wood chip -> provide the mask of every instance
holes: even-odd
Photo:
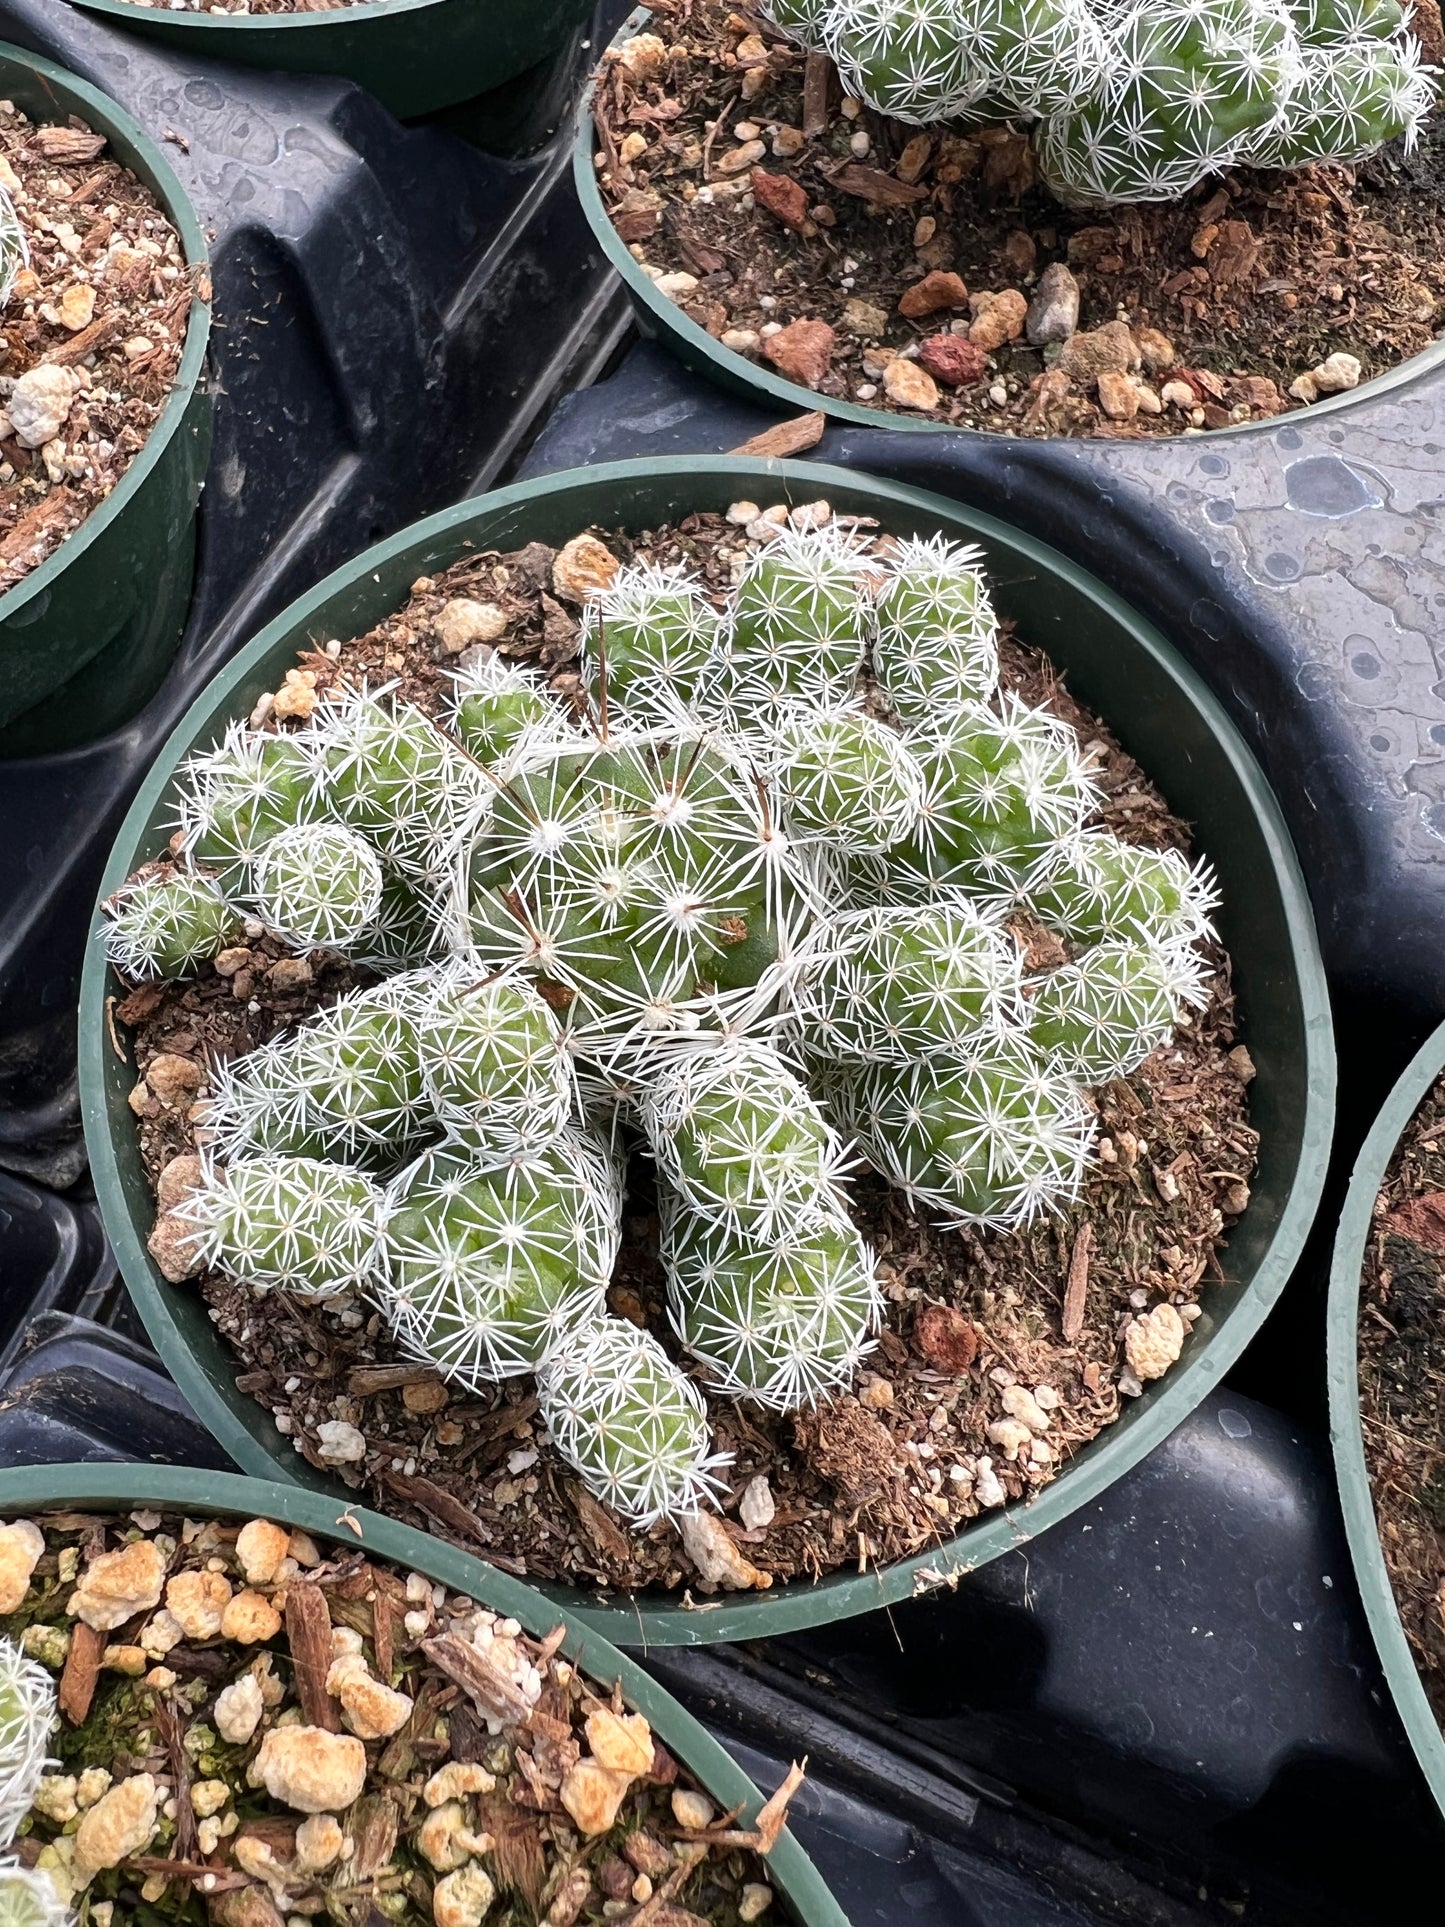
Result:
[[[70,1723],[79,1726],[88,1717],[107,1642],[106,1635],[95,1630],[82,1621],[77,1621],[72,1631],[68,1653],[59,1683],[58,1698],[60,1709]]]
[[[332,1662],[332,1624],[326,1599],[317,1585],[294,1581],[287,1589],[285,1623],[294,1669],[296,1689],[306,1723],[336,1734],[342,1731],[339,1704],[326,1690],[325,1682]]]
[[[68,339],[51,348],[45,357],[45,363],[55,365],[73,365],[107,344],[116,336],[120,328],[120,318],[114,315],[103,315]]]
[[[828,97],[834,74],[833,62],[826,54],[814,51],[807,53],[804,70],[803,97],[803,132],[806,139],[816,138],[825,132],[828,124]]]
[[[734,455],[766,458],[791,456],[815,446],[824,435],[827,417],[822,410],[814,410],[777,424],[759,433],[729,452]]]
[[[1081,1224],[1076,1236],[1069,1263],[1061,1323],[1061,1333],[1066,1343],[1075,1344],[1083,1332],[1085,1308],[1093,1234],[1092,1224],[1086,1219]]]
[[[927,198],[927,190],[921,186],[904,183],[889,173],[858,163],[848,163],[828,176],[831,186],[881,207],[898,207],[910,205]]]
[[[0,566],[10,563],[22,555],[37,541],[71,520],[76,501],[71,491],[63,485],[57,485],[23,516],[0,542]]]
[[[363,1366],[352,1369],[347,1378],[347,1392],[354,1397],[367,1397],[417,1384],[429,1382],[436,1377],[435,1368],[428,1364],[396,1364]]]
[[[455,1634],[449,1633],[422,1642],[422,1651],[437,1667],[466,1692],[483,1714],[513,1725],[524,1723],[533,1708],[516,1686],[469,1643]]]
[[[384,1475],[384,1482],[397,1496],[414,1504],[450,1530],[460,1533],[476,1545],[487,1546],[489,1536],[480,1519],[444,1489],[424,1477],[391,1473]],[[485,1555],[489,1563],[520,1576],[526,1572],[523,1561],[507,1558],[488,1549]]]
[[[34,148],[44,160],[56,163],[85,163],[95,159],[103,152],[108,142],[105,135],[81,129],[52,126],[37,129],[33,138]]]
[[[569,1481],[568,1492],[582,1524],[601,1550],[613,1558],[624,1559],[630,1554],[630,1541],[614,1518],[578,1483]]]
[[[495,1797],[481,1801],[479,1828],[492,1836],[494,1844],[491,1856],[500,1884],[515,1889],[523,1898],[534,1917],[539,1910],[547,1875],[547,1865],[537,1819],[506,1800]]]
[[[1433,1192],[1407,1199],[1383,1221],[1387,1232],[1410,1240],[1433,1254],[1445,1256],[1445,1192]]]

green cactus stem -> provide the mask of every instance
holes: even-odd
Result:
[[[44,1870],[27,1870],[14,1861],[0,1860],[0,1927],[72,1927],[75,1917]]]
[[[483,1156],[509,1157],[558,1135],[577,1105],[575,1076],[553,1011],[530,985],[518,978],[504,978],[471,985],[463,983],[440,995],[419,1030],[419,1059],[422,1078],[434,1116],[456,1137]]]
[[[502,779],[509,773],[511,756],[527,739],[541,733],[563,731],[566,722],[558,705],[531,674],[494,653],[456,676],[451,726],[455,736],[471,757]]]
[[[807,707],[787,712],[780,720],[772,769],[782,801],[786,828],[796,842],[821,841],[848,854],[877,855],[904,839],[917,823],[925,797],[923,772],[899,734],[857,706],[824,709]]]
[[[29,1811],[48,1764],[50,1742],[58,1722],[56,1688],[47,1670],[8,1639],[0,1641],[0,1845],[8,1845]]]
[[[336,824],[316,822],[281,831],[262,849],[255,868],[255,904],[262,921],[290,944],[303,950],[321,946],[345,952],[374,925],[381,906],[383,879],[382,863],[371,845],[353,831]]]
[[[622,568],[607,589],[590,601],[584,612],[581,633],[582,668],[585,681],[596,701],[605,682],[608,702],[641,721],[664,721],[683,715],[696,700],[713,665],[719,630],[718,618],[698,584],[682,571],[641,563]]]
[[[238,918],[209,878],[176,869],[124,886],[102,906],[105,952],[119,973],[133,982],[146,983],[179,977],[216,956],[238,930]]]
[[[206,1265],[220,1268],[241,1282],[316,1299],[375,1285],[382,1262],[382,1192],[364,1172],[318,1158],[270,1157],[237,1161],[223,1169],[214,1166],[178,1209],[194,1229],[194,1246]]]
[[[191,757],[180,771],[180,819],[184,850],[190,861],[211,871],[222,894],[232,901],[248,899],[253,893],[254,868],[265,846],[280,832],[316,818],[322,812],[317,793],[316,768],[305,739],[297,735],[260,735],[234,723],[217,748]]]
[[[1123,943],[1101,943],[1084,951],[1077,962],[1065,965],[1032,986],[1028,1030],[1031,1043],[1041,1057],[1091,1084],[1133,1071],[1153,1050],[1170,1041],[1182,1011],[1205,1002],[1203,967],[1197,953],[1177,946],[1166,949]]]
[[[962,704],[986,701],[993,694],[998,678],[997,622],[979,568],[979,550],[935,537],[900,542],[877,600],[873,660],[879,686],[906,728],[931,735],[944,727]]]
[[[1211,934],[1210,916],[1219,896],[1207,864],[1192,864],[1178,852],[1124,844],[1107,831],[1091,831],[1071,841],[1055,870],[1028,891],[1029,905],[1044,922],[1077,944],[1089,944],[1112,938],[1162,946],[1193,943]]]

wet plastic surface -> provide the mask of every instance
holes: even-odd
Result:
[[[72,1077],[78,973],[100,865],[128,798],[158,744],[199,686],[265,619],[348,554],[436,507],[486,487],[508,464],[562,386],[590,376],[611,351],[625,322],[625,305],[590,242],[570,188],[568,139],[555,131],[574,77],[590,58],[579,32],[564,59],[508,91],[505,102],[474,101],[460,116],[471,137],[508,147],[491,153],[434,128],[402,129],[360,90],[335,80],[278,77],[183,59],[51,0],[0,0],[0,37],[46,55],[104,88],[161,142],[212,239],[215,287],[215,445],[203,508],[197,594],[175,669],[158,695],[126,729],[85,749],[0,766],[0,1134],[0,1166],[64,1187],[84,1169]]]

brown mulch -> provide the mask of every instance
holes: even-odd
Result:
[[[805,1775],[795,1764],[750,1824],[709,1796],[643,1715],[630,1711],[616,1680],[584,1674],[561,1654],[565,1629],[524,1631],[519,1623],[370,1557],[353,1542],[319,1545],[309,1534],[274,1527],[268,1559],[257,1560],[265,1524],[136,1511],[127,1516],[69,1511],[35,1517],[45,1543],[18,1609],[0,1618],[0,1628],[57,1675],[61,1719],[50,1743],[58,1764],[13,1850],[26,1867],[76,1833],[111,1788],[147,1774],[172,1821],[87,1880],[83,1916],[154,1927],[276,1927],[313,1917],[354,1927],[424,1927],[468,1917],[456,1889],[485,1871],[498,1906],[488,1917],[525,1927],[739,1927],[774,1901],[766,1863]],[[267,1752],[295,1721],[313,1729],[306,1792],[332,1797],[362,1765],[334,1758],[364,1747],[363,1789],[297,1831],[310,1806],[270,1791]],[[109,1634],[95,1631],[71,1610],[98,1558],[153,1562],[159,1581]],[[220,1737],[219,1698],[245,1680],[265,1704],[249,1738]],[[117,1816],[97,1813],[91,1832],[113,1839]],[[348,1647],[354,1656],[339,1675],[332,1665]]]
[[[672,295],[708,333],[751,332],[740,351],[767,372],[782,372],[824,395],[950,424],[1026,435],[1145,436],[1266,418],[1304,404],[1287,394],[1292,382],[1338,350],[1357,356],[1366,379],[1423,350],[1445,322],[1445,117],[1436,112],[1408,161],[1397,144],[1357,168],[1227,172],[1174,203],[1106,209],[1067,209],[1037,183],[1029,139],[1006,128],[922,131],[843,100],[836,72],[822,56],[806,56],[744,5],[722,0],[658,0],[647,27],[668,45],[659,71],[638,76],[609,54],[596,94],[597,167],[606,206],[635,257],[654,274],[690,276]],[[1013,291],[1026,302],[1052,263],[1066,264],[1079,283],[1082,331],[1125,319],[1143,352],[1144,413],[1114,391],[1106,400],[1082,364],[1073,375],[1024,339],[968,347],[979,298]],[[884,392],[886,363],[930,340],[922,362],[940,368],[935,405],[901,407]],[[898,305],[926,275],[957,277],[952,302],[909,320]],[[806,328],[771,345],[763,330]]]
[[[77,391],[58,435],[39,449],[21,448],[6,414],[0,413],[0,593],[14,586],[51,554],[110,493],[140,451],[169,398],[183,353],[194,286],[179,237],[148,188],[109,155],[107,141],[76,117],[61,125],[35,126],[10,103],[0,103],[0,184],[7,188],[29,242],[30,266],[21,271],[0,321],[0,395],[8,399],[15,380],[42,365],[65,370],[75,378]]]
[[[1400,1616],[1431,1705],[1445,1728],[1445,1082],[1442,1078],[1418,1110],[1400,1142],[1375,1205],[1375,1222],[1363,1270],[1358,1329],[1361,1420],[1381,1544]]]
[[[1250,1059],[1236,1037],[1227,957],[1217,952],[1210,1004],[1134,1074],[1098,1090],[1100,1149],[1078,1206],[1018,1233],[942,1231],[916,1219],[899,1196],[868,1177],[854,1186],[855,1215],[878,1251],[887,1301],[886,1327],[856,1389],[812,1416],[782,1417],[710,1399],[718,1449],[733,1452],[728,1531],[759,1572],[778,1581],[889,1562],[943,1542],[979,1511],[983,1454],[1011,1499],[1047,1483],[1070,1455],[1115,1419],[1128,1389],[1120,1336],[1134,1314],[1168,1299],[1189,1319],[1204,1279],[1229,1277],[1225,1233],[1247,1203],[1258,1138],[1246,1119]],[[363,1431],[368,1457],[341,1475],[387,1511],[439,1530],[509,1571],[577,1584],[700,1589],[694,1568],[670,1525],[635,1534],[590,1499],[541,1435],[530,1381],[513,1381],[488,1398],[442,1388],[428,1368],[403,1365],[380,1321],[365,1305],[264,1299],[232,1281],[207,1276],[198,1286],[243,1369],[237,1382],[269,1409],[309,1462],[320,1466],[316,1427],[338,1417]],[[172,1158],[192,1150],[205,1103],[190,1108],[208,1061],[250,1050],[354,981],[342,960],[312,954],[313,984],[278,990],[272,977],[281,947],[266,937],[221,959],[230,974],[136,991],[117,1009],[116,1043],[132,1028],[131,1056],[143,1074],[160,1053],[192,1061],[178,1088],[171,1063],[133,1092],[144,1161],[154,1181]],[[498,604],[509,619],[502,652],[539,665],[562,692],[575,691],[576,611],[553,592],[553,550],[535,543],[514,555],[480,554],[416,585],[410,602],[365,637],[309,653],[289,676],[281,707],[303,714],[314,691],[338,679],[396,682],[399,694],[436,713],[453,666],[433,632],[437,611],[458,594]],[[1003,683],[1063,714],[1098,759],[1105,797],[1101,820],[1132,842],[1187,848],[1187,828],[1103,724],[1075,703],[1044,656],[1013,636],[1003,646]],[[597,531],[618,556],[689,562],[716,592],[724,593],[748,545],[739,529],[711,512],[632,537]],[[647,1170],[633,1170],[623,1250],[611,1295],[613,1311],[647,1322],[667,1343],[656,1254],[657,1228]],[[1013,1383],[1058,1395],[1046,1439],[1015,1462],[986,1436]],[[743,1490],[761,1475],[776,1509],[771,1524],[746,1530],[735,1517]],[[256,720],[275,726],[264,697]]]

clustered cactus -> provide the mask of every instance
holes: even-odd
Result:
[[[46,1770],[55,1764],[49,1757],[49,1744],[58,1721],[56,1688],[49,1672],[10,1640],[0,1640],[0,1927],[66,1927],[72,1916],[45,1872],[28,1870],[6,1855],[20,1825],[30,1811]]]
[[[1170,200],[1228,165],[1292,168],[1316,162],[1356,162],[1398,135],[1412,144],[1435,88],[1396,0],[1036,0],[767,0],[775,24],[806,46],[831,54],[849,91],[891,116],[912,123],[1008,117],[1037,122],[1036,150],[1047,185],[1069,202],[1112,203]]]
[[[592,1490],[639,1524],[696,1509],[719,1484],[700,1391],[653,1335],[608,1312],[607,1291],[620,1248],[626,1150],[640,1140],[656,1167],[668,1315],[675,1335],[716,1392],[786,1412],[849,1384],[882,1312],[873,1255],[846,1211],[847,1170],[858,1153],[921,1208],[953,1222],[1011,1227],[1078,1195],[1093,1132],[1085,1087],[1134,1069],[1203,995],[1212,887],[1179,853],[1126,846],[1092,823],[1099,793],[1073,730],[999,686],[998,632],[975,551],[933,537],[874,546],[834,523],[781,533],[748,559],[724,608],[684,572],[625,566],[585,612],[582,702],[570,710],[541,682],[497,660],[458,675],[449,734],[385,692],[342,694],[293,735],[232,733],[182,772],[185,867],[112,905],[110,953],[132,976],[176,974],[220,934],[218,904],[373,960],[388,887],[405,887],[422,937],[382,977],[217,1073],[207,1111],[208,1174],[181,1208],[201,1257],[254,1286],[322,1297],[361,1291],[379,1307],[403,1349],[472,1389],[535,1372],[549,1435]],[[1068,949],[1061,968],[1032,971],[1015,928],[1022,912],[1053,928]]]
[[[20,271],[29,265],[29,249],[27,236],[19,218],[9,192],[0,186],[0,310],[8,303]]]

